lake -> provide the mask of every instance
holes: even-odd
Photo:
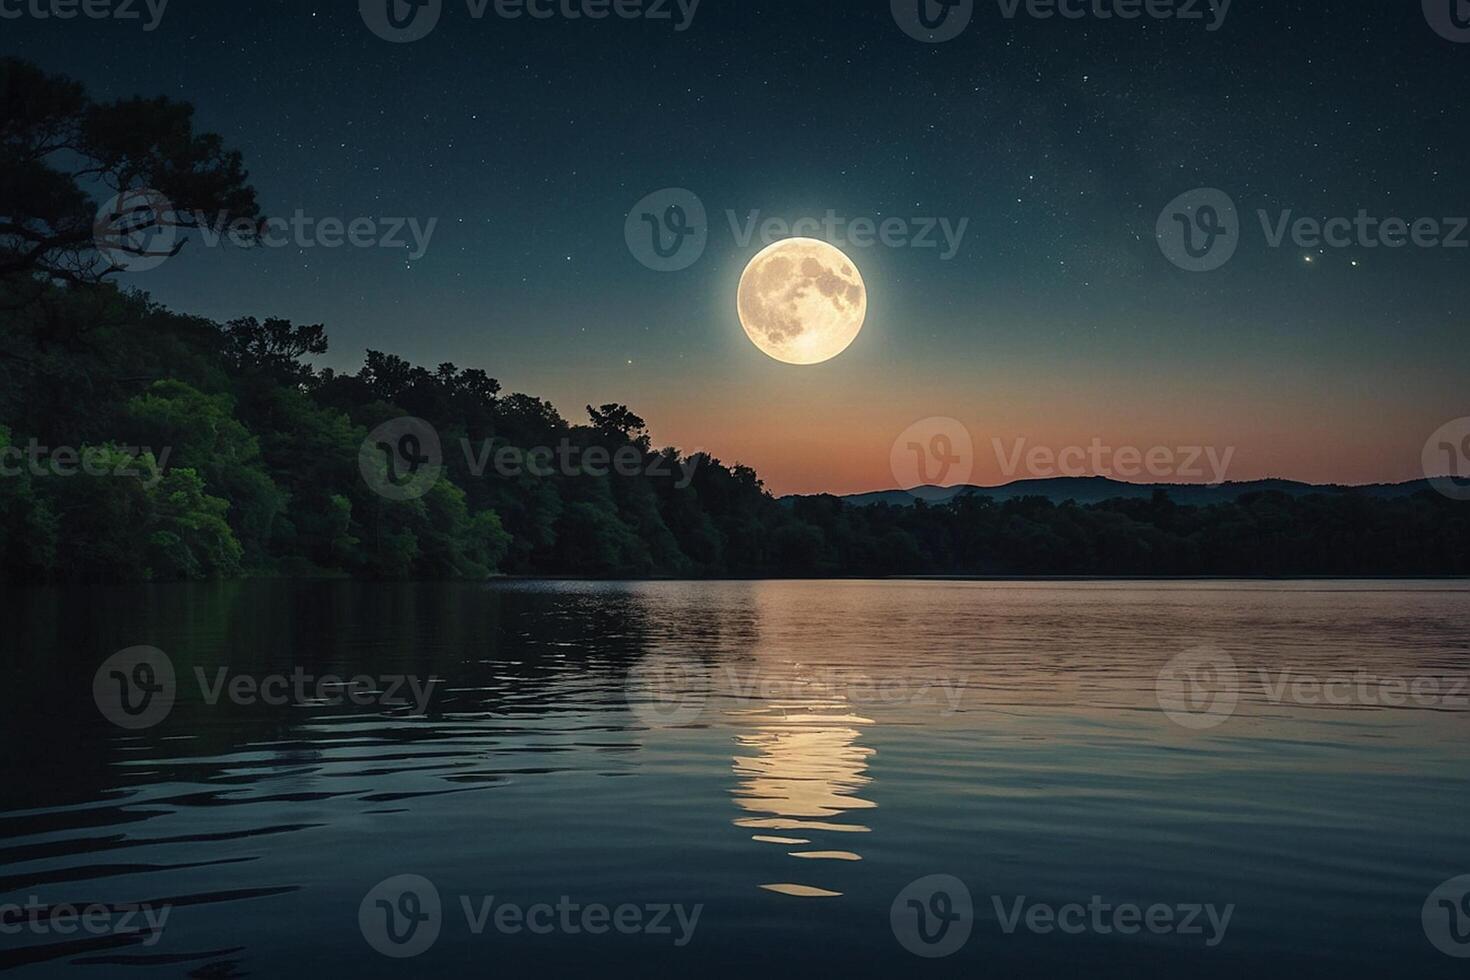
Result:
[[[927,581],[389,584],[267,582],[16,590],[0,598],[11,674],[0,826],[0,964],[20,976],[302,977],[659,975],[797,977],[840,975],[1463,977],[1470,943],[1470,782],[1470,586],[1462,582],[967,582]]]

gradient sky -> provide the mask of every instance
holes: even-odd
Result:
[[[221,319],[250,314],[326,323],[333,347],[321,364],[354,370],[367,348],[487,370],[508,388],[547,397],[576,422],[585,403],[625,402],[649,420],[656,441],[752,464],[776,493],[890,488],[890,446],[907,426],[930,415],[960,419],[977,443],[972,483],[1005,481],[990,443],[1236,447],[1230,479],[1278,476],[1329,483],[1416,479],[1425,438],[1443,423],[1468,413],[1470,249],[1269,249],[1254,212],[1418,218],[1470,215],[1470,127],[1464,94],[1470,51],[1431,32],[1417,2],[1297,6],[1239,0],[1218,32],[1199,22],[1004,19],[993,0],[979,3],[969,30],[948,44],[921,44],[898,29],[886,1],[703,0],[688,31],[666,22],[473,19],[453,0],[433,35],[401,46],[374,37],[349,0],[173,0],[156,31],[114,20],[0,20],[0,49],[85,81],[95,98],[163,94],[195,102],[200,123],[243,151],[267,214],[438,218],[426,255],[410,262],[402,249],[188,249],[156,271],[122,277],[174,309]],[[850,249],[870,289],[868,325],[848,352],[819,367],[788,367],[749,344],[735,315],[735,282],[761,243],[733,241],[725,210],[789,219],[822,215],[969,218],[962,249],[948,262],[935,249]],[[1221,271],[1193,275],[1168,263],[1153,238],[1157,215],[1175,195],[1203,185],[1227,190],[1247,220],[1239,253]],[[662,274],[639,265],[624,243],[624,220],[640,197],[667,186],[693,189],[710,211],[710,246],[690,269]]]

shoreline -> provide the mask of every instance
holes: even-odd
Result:
[[[495,576],[484,579],[365,579],[342,576],[293,576],[259,575],[228,578],[123,581],[33,582],[9,586],[13,594],[30,590],[59,590],[150,586],[212,586],[259,583],[445,586],[458,585],[480,586],[550,584],[629,585],[660,584],[785,583],[932,583],[1047,584],[1143,584],[1198,583],[1281,584],[1318,582],[1329,583],[1470,583],[1470,576],[1317,575],[1285,576],[1113,576],[940,575],[773,577],[710,577],[698,578],[652,577],[631,578],[621,577],[599,578],[580,576]]]

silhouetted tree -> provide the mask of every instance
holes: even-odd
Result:
[[[120,269],[117,257],[177,254],[186,239],[150,245],[150,232],[164,228],[195,228],[203,221],[236,228],[238,237],[248,240],[258,233],[260,212],[239,152],[227,150],[218,135],[193,131],[193,106],[163,98],[134,98],[105,103],[92,102],[81,85],[63,76],[49,75],[29,62],[11,57],[0,59],[0,275],[38,273],[54,280],[91,284]],[[88,191],[94,184],[122,197],[117,211],[102,215],[102,226],[127,228],[128,235],[106,234],[110,254],[98,250],[99,204]],[[140,195],[147,190],[163,198]]]

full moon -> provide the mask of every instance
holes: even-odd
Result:
[[[773,243],[754,257],[743,273],[738,290],[738,308],[741,324],[752,342],[768,356],[788,364],[809,365],[826,361],[845,351],[863,327],[867,305],[866,285],[856,267],[841,250],[823,241],[794,237]]]

